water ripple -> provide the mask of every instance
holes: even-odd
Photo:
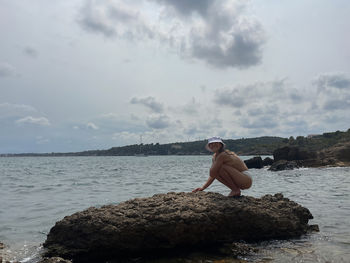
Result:
[[[37,255],[37,251],[53,224],[65,216],[92,206],[101,206],[107,204],[116,204],[132,198],[150,196],[154,194],[175,191],[189,192],[194,188],[202,185],[207,180],[210,163],[210,156],[151,156],[146,158],[124,157],[84,157],[0,158],[0,188],[2,200],[0,210],[0,241],[9,245],[15,251],[21,251],[13,256],[22,261],[33,262],[27,256]],[[309,235],[292,241],[275,241],[256,244],[265,251],[258,261],[269,259],[274,262],[346,262],[350,255],[350,223],[348,219],[350,215],[350,168],[308,168],[278,172],[271,172],[266,169],[251,169],[254,182],[252,188],[243,192],[243,194],[259,197],[266,194],[282,193],[287,197],[309,208],[314,217],[311,223],[320,225],[320,233]],[[230,189],[215,181],[208,190],[228,194]]]

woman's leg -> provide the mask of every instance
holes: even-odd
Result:
[[[231,191],[229,195],[230,196],[240,196],[241,194],[240,188],[237,186],[231,176],[223,169],[221,169],[216,179],[225,185],[232,190]]]
[[[235,192],[236,188],[243,189],[247,189],[251,187],[252,183],[252,178],[249,176],[244,174],[233,167],[227,165],[223,165],[219,172],[219,176],[218,176],[223,182],[222,183],[229,187],[229,188]],[[236,186],[234,187],[232,189],[232,186]],[[219,178],[218,179],[220,182]]]

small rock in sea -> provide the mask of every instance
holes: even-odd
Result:
[[[259,155],[258,157],[254,157],[250,159],[246,160],[244,160],[244,161],[246,165],[249,169],[254,168],[259,169],[263,168],[263,162],[261,157]]]
[[[273,164],[274,160],[272,158],[268,157],[266,157],[263,161],[263,166],[269,166]]]
[[[281,160],[274,162],[269,169],[271,171],[291,170],[296,169],[294,168],[299,168],[299,165],[297,161],[290,161],[284,160]]]
[[[251,245],[246,243],[240,242],[234,242],[230,244],[227,244],[220,249],[220,252],[224,254],[232,256],[236,258],[239,257],[243,257],[248,255],[255,254],[259,252],[259,249],[254,247]]]
[[[320,230],[319,231],[319,226],[315,224],[316,225],[309,225],[309,227],[308,231],[311,232],[319,232]]]

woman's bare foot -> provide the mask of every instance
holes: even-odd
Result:
[[[231,191],[229,195],[228,196],[228,197],[232,197],[239,196],[241,195],[241,191],[240,190],[238,191]]]

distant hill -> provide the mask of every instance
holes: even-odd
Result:
[[[287,138],[267,136],[254,138],[229,139],[225,139],[226,148],[231,150],[240,155],[271,155],[275,149],[285,146],[295,146],[312,151],[318,151],[340,143],[350,142],[350,128],[346,132],[338,131],[334,132],[324,133],[321,135],[314,135],[306,137],[300,136]],[[119,147],[115,147],[105,150],[95,150],[79,152],[38,154],[32,153],[4,155],[0,156],[132,156],[137,154],[152,155],[203,155],[210,154],[204,147],[207,142],[205,139],[200,141],[186,142],[180,142],[165,144],[137,144]]]
[[[180,142],[165,144],[142,144],[119,147],[114,147],[107,150],[82,152],[86,154],[114,156],[133,155],[141,153],[147,155],[201,155],[210,154],[205,148],[207,141],[202,139],[201,141],[185,142]],[[225,140],[226,147],[241,154],[249,153],[260,154],[270,154],[277,147],[282,144],[283,138],[277,137],[258,137],[260,138],[255,138],[232,140]]]
[[[295,138],[291,137],[288,139],[284,139],[283,143],[290,146],[297,146],[300,148],[305,149],[311,151],[319,151],[333,146],[339,144],[350,142],[350,129],[348,129],[348,130],[344,132],[340,131],[324,133],[321,135],[311,135],[307,137],[299,136]]]

